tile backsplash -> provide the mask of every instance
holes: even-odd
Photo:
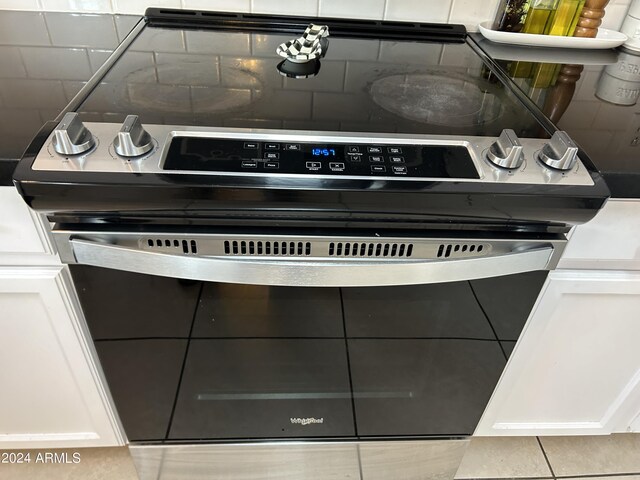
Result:
[[[147,6],[262,13],[336,17],[350,17],[357,18],[459,23],[465,24],[469,30],[477,30],[477,23],[494,18],[500,0],[297,0],[293,1],[289,0],[0,0],[0,9],[79,12],[86,13],[113,13],[142,14]],[[610,0],[602,27],[616,30],[620,28],[631,0]]]

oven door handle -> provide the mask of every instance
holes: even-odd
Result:
[[[77,263],[87,265],[137,273],[192,280],[231,283],[277,286],[346,287],[386,286],[437,283],[485,278],[548,269],[554,248],[547,243],[539,247],[501,255],[462,259],[432,260],[374,260],[370,259],[318,260],[301,260],[253,258],[201,257],[153,252],[88,240],[70,239],[70,244]]]

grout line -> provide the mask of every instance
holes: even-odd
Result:
[[[539,436],[535,437],[540,447],[548,467],[550,471],[554,478],[556,478],[555,472],[554,471],[548,458],[546,451],[545,451],[542,443]]]
[[[382,20],[387,20],[388,10],[389,0],[384,0],[383,11]]]
[[[451,19],[454,7],[454,4],[455,0],[450,0],[450,5],[449,12],[447,18],[447,22],[450,23],[451,23]]]

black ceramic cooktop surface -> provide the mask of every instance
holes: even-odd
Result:
[[[506,47],[491,43],[474,34],[481,47],[501,65],[504,70],[559,128],[566,131],[588,154],[605,178],[614,197],[640,197],[640,53],[627,50],[583,51]]]
[[[289,78],[278,68],[283,59],[276,54],[277,45],[299,36],[302,31],[296,33],[168,28],[157,26],[147,26],[78,110],[85,120],[120,122],[129,114],[139,115],[142,123],[329,131],[498,136],[503,128],[513,128],[522,137],[546,135],[532,116],[507,87],[495,80],[481,59],[461,37],[458,42],[438,41],[415,41],[348,37],[343,34],[332,34],[331,19],[327,19],[330,33],[328,48],[317,69],[306,78]]]
[[[36,133],[46,121],[53,120],[114,49],[140,18],[135,16],[28,12],[0,10],[0,185],[11,185],[11,171]]]

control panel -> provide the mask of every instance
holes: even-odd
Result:
[[[265,172],[279,174],[415,177],[422,178],[444,178],[479,179],[479,175],[467,148],[454,145],[423,145],[377,144],[353,142],[340,143],[255,141],[183,136],[176,136],[171,141],[162,167],[166,170],[178,170],[245,173]]]
[[[32,165],[32,170],[65,172],[138,174],[145,173],[179,175],[183,174],[249,176],[264,177],[267,184],[272,178],[340,178],[394,181],[416,181],[427,180],[465,182],[574,185],[593,185],[593,180],[578,155],[580,150],[565,132],[558,131],[550,138],[518,138],[513,130],[505,129],[498,137],[328,132],[321,132],[165,125],[142,125],[137,116],[129,115],[122,124],[110,123],[83,123],[74,111],[65,115],[46,141]]]

